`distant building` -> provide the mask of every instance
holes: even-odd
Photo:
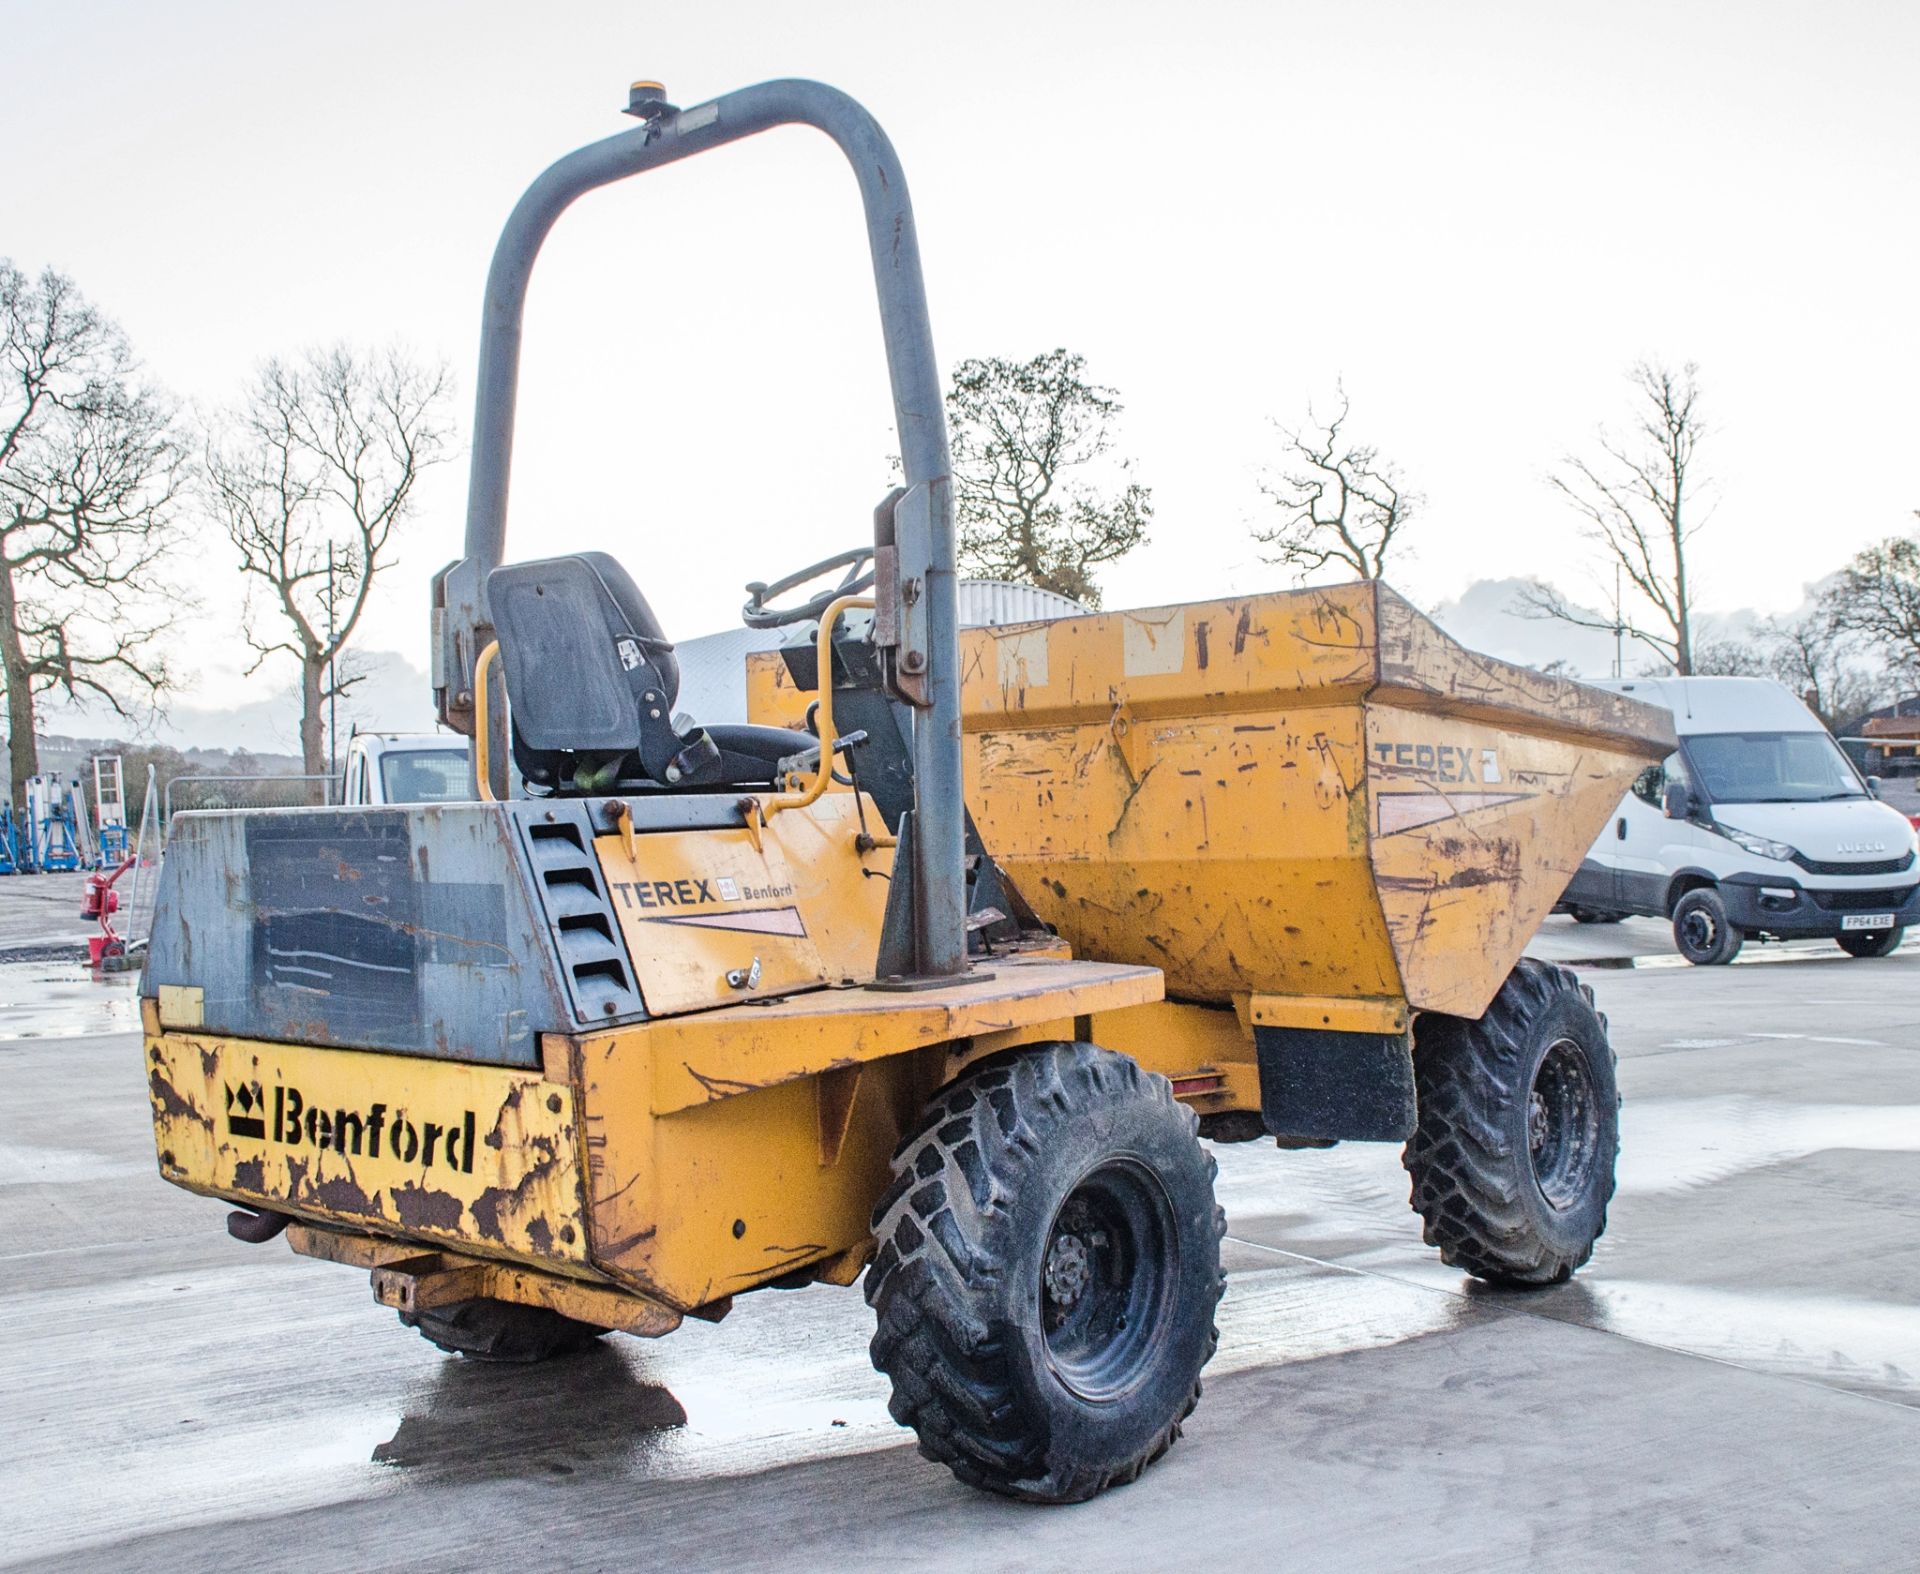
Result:
[[[1864,772],[1886,776],[1920,775],[1920,693],[1855,717],[1838,730],[1843,747]]]

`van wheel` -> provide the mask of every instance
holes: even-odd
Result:
[[[1729,921],[1724,901],[1719,892],[1711,887],[1700,887],[1685,893],[1673,909],[1672,928],[1676,947],[1684,958],[1695,965],[1720,965],[1730,962],[1741,950],[1745,937],[1743,932]]]
[[[1569,910],[1575,922],[1584,925],[1593,925],[1616,924],[1622,921],[1625,915],[1619,913],[1607,912],[1585,907],[1574,907]]]
[[[1844,933],[1836,937],[1841,948],[1854,958],[1875,958],[1887,956],[1897,949],[1904,936],[1904,929],[1897,927],[1888,931]]]
[[[413,1313],[399,1313],[401,1322],[444,1351],[473,1359],[505,1364],[530,1364],[586,1349],[610,1330],[567,1317],[547,1308],[507,1302],[489,1298],[478,1298]]]
[[[1479,1021],[1427,1013],[1416,1019],[1414,1057],[1418,1124],[1402,1155],[1411,1179],[1411,1203],[1425,1221],[1424,1236],[1445,1262],[1481,1279],[1517,1287],[1561,1283],[1587,1260],[1604,1228],[1615,1181],[1619,1106],[1614,1057],[1590,991],[1568,969],[1522,958]]]
[[[893,1157],[894,1181],[874,1211],[877,1248],[865,1292],[878,1317],[871,1360],[892,1381],[891,1414],[917,1433],[922,1454],[977,1488],[1038,1502],[1075,1502],[1134,1479],[1170,1447],[1200,1395],[1199,1373],[1218,1344],[1213,1316],[1224,1286],[1218,1248],[1226,1223],[1213,1194],[1214,1160],[1197,1140],[1195,1115],[1174,1100],[1169,1083],[1128,1058],[1084,1043],[1059,1043],[990,1056],[938,1095]]]

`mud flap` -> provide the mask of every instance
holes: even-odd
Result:
[[[1416,1125],[1416,1102],[1410,1036],[1267,1026],[1254,1027],[1263,1115],[1268,1131],[1278,1137],[1330,1140],[1401,1142],[1411,1135]]]

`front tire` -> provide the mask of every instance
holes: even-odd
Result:
[[[1618,1097],[1614,1056],[1590,992],[1568,969],[1522,958],[1479,1021],[1426,1013],[1416,1021],[1414,1059],[1418,1124],[1402,1155],[1411,1179],[1411,1203],[1425,1221],[1424,1236],[1448,1264],[1493,1283],[1532,1287],[1562,1282],[1588,1260],[1606,1222],[1618,1149]]]
[[[531,1364],[586,1349],[610,1330],[567,1317],[550,1309],[485,1298],[478,1298],[414,1313],[399,1313],[401,1322],[444,1351],[477,1360],[503,1364]]]
[[[866,1279],[866,1297],[878,1315],[871,1359],[892,1382],[891,1414],[918,1434],[921,1452],[975,1487],[1035,1502],[1075,1502],[1135,1478],[1173,1443],[1200,1395],[1199,1373],[1218,1343],[1213,1317],[1224,1283],[1218,1256],[1225,1221],[1213,1195],[1214,1160],[1197,1141],[1195,1115],[1173,1099],[1170,1084],[1124,1056],[1078,1042],[1024,1048],[984,1060],[935,1097],[894,1156],[895,1180],[874,1211],[878,1252]]]
[[[1730,922],[1724,900],[1716,888],[1702,887],[1685,892],[1674,908],[1672,926],[1676,947],[1685,959],[1696,966],[1722,965],[1731,962],[1741,949],[1745,938],[1744,932]]]
[[[1862,959],[1885,957],[1897,949],[1904,937],[1904,928],[1897,927],[1888,931],[1843,933],[1835,938],[1841,948],[1853,957]]]

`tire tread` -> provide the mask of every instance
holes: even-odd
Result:
[[[1197,1117],[1174,1100],[1167,1079],[1146,1072],[1131,1059],[1081,1043],[1028,1047],[982,1063],[931,1099],[919,1124],[895,1152],[896,1179],[876,1205],[872,1231],[882,1246],[867,1274],[864,1294],[878,1316],[870,1350],[874,1366],[892,1380],[891,1415],[918,1435],[920,1452],[969,1484],[995,1493],[1047,1502],[1079,1501],[1135,1478],[1173,1444],[1200,1396],[1200,1383],[1142,1451],[1110,1469],[1048,1467],[1047,1440],[1021,1411],[1004,1336],[986,1325],[976,1307],[1001,1270],[993,1246],[1019,1178],[1015,1158],[1040,1151],[1043,1128],[1105,1099],[1144,1096],[1179,1110],[1197,1137]],[[1205,1358],[1218,1347],[1211,1315],[1225,1281],[1221,1273],[1215,1286]],[[910,1182],[908,1177],[937,1172],[954,1183]],[[1214,1206],[1215,1239],[1225,1236],[1225,1214]],[[1202,1148],[1210,1185],[1217,1170],[1212,1155]]]
[[[1421,1017],[1416,1031],[1415,1072],[1418,1120],[1402,1156],[1411,1179],[1411,1204],[1424,1220],[1424,1238],[1448,1264],[1494,1283],[1535,1286],[1562,1282],[1591,1258],[1593,1240],[1571,1253],[1556,1249],[1533,1229],[1519,1192],[1522,1173],[1500,1119],[1531,1091],[1519,1082],[1528,1067],[1529,1026],[1562,998],[1570,995],[1596,1018],[1610,1069],[1616,1062],[1603,1017],[1592,1006],[1592,991],[1566,968],[1523,957],[1479,1021],[1437,1015]],[[1607,1155],[1597,1237],[1605,1227],[1606,1206],[1614,1192],[1614,1154]]]

